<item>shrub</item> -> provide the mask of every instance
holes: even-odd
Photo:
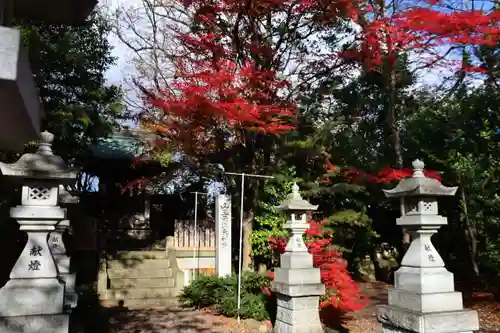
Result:
[[[223,291],[224,280],[216,276],[199,276],[196,280],[192,281],[190,285],[186,286],[179,297],[179,300],[182,306],[201,308],[210,306],[216,304],[219,298],[219,294]]]
[[[180,303],[184,306],[200,308],[212,306],[221,314],[228,317],[237,317],[238,313],[237,304],[237,275],[222,278],[214,276],[201,276],[184,288],[179,298]],[[271,296],[263,292],[269,290],[270,282],[270,277],[253,272],[249,272],[242,275],[241,288],[241,297],[240,318],[251,318],[257,320],[264,320],[270,318],[268,309],[273,300]]]
[[[240,312],[240,316],[242,319],[246,318],[250,318],[261,321],[270,318],[266,305],[267,301],[267,296],[262,293],[256,294],[246,293],[242,294]],[[229,293],[224,296],[217,305],[217,309],[219,313],[227,317],[237,317],[238,313],[237,308],[237,292]]]

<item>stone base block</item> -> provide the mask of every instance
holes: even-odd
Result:
[[[412,310],[418,312],[427,313],[434,312],[453,311],[462,310],[463,308],[462,294],[459,292],[454,292],[436,293],[424,294],[395,289],[389,291],[388,297],[389,305]]]
[[[398,289],[410,291],[418,293],[428,293],[451,292],[455,291],[453,274],[449,272],[443,267],[431,268],[409,267],[402,266],[399,270],[395,272],[395,281],[394,288]],[[432,283],[425,283],[431,279]]]
[[[291,297],[281,294],[277,294],[277,306],[285,309],[296,310],[317,309],[319,302],[319,296]]]
[[[403,329],[396,327],[383,324],[381,328],[381,333],[414,333],[414,332]],[[468,331],[466,332],[452,332],[455,333],[473,333],[472,331]]]
[[[274,272],[274,280],[278,283],[283,283],[292,285],[301,284],[315,284],[321,282],[320,269],[316,268],[289,269],[276,268]]]
[[[63,313],[64,295],[65,291],[64,284],[60,282],[57,278],[47,278],[45,279],[11,279],[0,290],[0,315],[7,317],[14,316],[21,316],[45,314],[46,315]]]
[[[320,283],[308,284],[299,284],[291,285],[274,281],[271,284],[271,288],[274,292],[285,295],[294,297],[307,296],[323,296],[325,293],[325,288],[324,284]]]
[[[55,315],[38,315],[24,316],[0,317],[0,332],[5,333],[68,333],[69,329],[69,315],[65,314],[59,314]]]
[[[292,325],[279,321],[281,320],[276,320],[274,328],[274,333],[324,333],[323,327],[320,323],[314,324],[306,322],[305,322],[300,325]]]
[[[313,267],[313,259],[312,255],[307,252],[291,253],[293,252],[286,252],[280,255],[280,263],[281,263],[280,267],[286,269],[294,269],[309,268]]]
[[[465,333],[479,330],[479,322],[477,312],[473,310],[464,310],[440,312],[428,313],[423,313],[400,308],[393,306],[381,305],[377,307],[377,319],[383,325],[382,332],[385,333]]]
[[[275,332],[324,332],[321,324],[317,301],[314,307],[310,308],[307,301],[302,308],[292,309],[281,306],[285,303],[281,302],[280,303],[277,308]],[[281,294],[277,297],[280,301]]]

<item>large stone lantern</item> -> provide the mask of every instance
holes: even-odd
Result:
[[[0,163],[0,170],[2,175],[22,183],[21,205],[11,208],[9,215],[19,223],[20,229],[27,233],[28,239],[25,247],[10,273],[10,279],[0,291],[0,333],[68,333],[69,315],[64,310],[65,284],[59,279],[57,267],[48,244],[48,233],[55,231],[56,225],[66,217],[66,210],[58,206],[59,185],[74,181],[77,175],[77,171],[66,166],[62,158],[53,154],[51,147],[54,137],[50,132],[41,133],[42,141],[37,152],[33,154],[25,154],[16,162],[12,164]]]
[[[440,196],[452,196],[456,193],[457,187],[445,187],[437,180],[425,177],[423,171],[424,163],[417,159],[413,163],[414,172],[412,177],[403,180],[393,189],[384,191],[386,196],[390,198],[404,198],[404,205],[401,217],[397,219],[397,225],[403,226],[410,231],[414,238],[402,261],[402,266],[395,274],[395,287],[389,291],[388,305],[382,305],[378,307],[377,312],[378,321],[382,323],[382,333],[408,333],[412,332],[425,333],[468,333],[479,329],[478,318],[476,311],[463,309],[462,293],[455,291],[453,274],[447,271],[444,263],[431,241],[431,236],[436,233],[440,226],[447,224],[447,218],[439,215],[437,199]]]
[[[301,197],[298,186],[294,184],[292,188],[292,192],[282,204],[277,208],[287,213],[288,221],[283,227],[290,230],[291,235],[286,246],[285,252],[280,256],[280,267],[275,269],[275,276],[272,285],[272,289],[277,295],[277,316],[274,331],[292,333],[316,333],[323,332],[318,309],[319,299],[325,292],[325,286],[321,283],[320,268],[313,268],[313,257],[308,251],[302,236],[309,227],[307,220],[307,212],[316,210],[318,206],[312,205]]]

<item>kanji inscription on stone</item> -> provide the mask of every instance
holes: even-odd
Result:
[[[42,247],[40,246],[33,246],[30,250],[29,255],[32,256],[42,256],[41,250],[42,252]]]
[[[230,203],[226,200],[221,207],[221,236],[220,238],[221,244],[224,248],[225,247],[229,246],[229,228],[228,230],[230,223]]]
[[[40,270],[41,265],[40,261],[36,260],[31,260],[33,261],[30,261],[28,269],[30,271],[36,271]]]

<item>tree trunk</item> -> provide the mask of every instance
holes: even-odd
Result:
[[[474,221],[469,218],[468,207],[465,193],[464,189],[462,185],[460,185],[461,202],[464,215],[465,225],[465,233],[466,239],[469,244],[469,252],[471,263],[472,270],[476,278],[480,275],[479,267],[477,261],[477,240],[476,236],[477,230]]]
[[[390,131],[391,141],[393,151],[397,168],[402,169],[404,167],[403,163],[402,148],[400,135],[400,131],[397,124],[397,117],[395,108],[396,98],[396,76],[397,74],[394,65],[390,65],[390,69],[388,83],[389,94],[388,101],[386,106],[388,126]],[[403,235],[402,239],[401,250],[399,261],[401,261],[406,251],[410,247],[411,239],[409,232],[404,228],[402,228]],[[401,212],[403,215],[404,202],[402,199],[401,204]]]

